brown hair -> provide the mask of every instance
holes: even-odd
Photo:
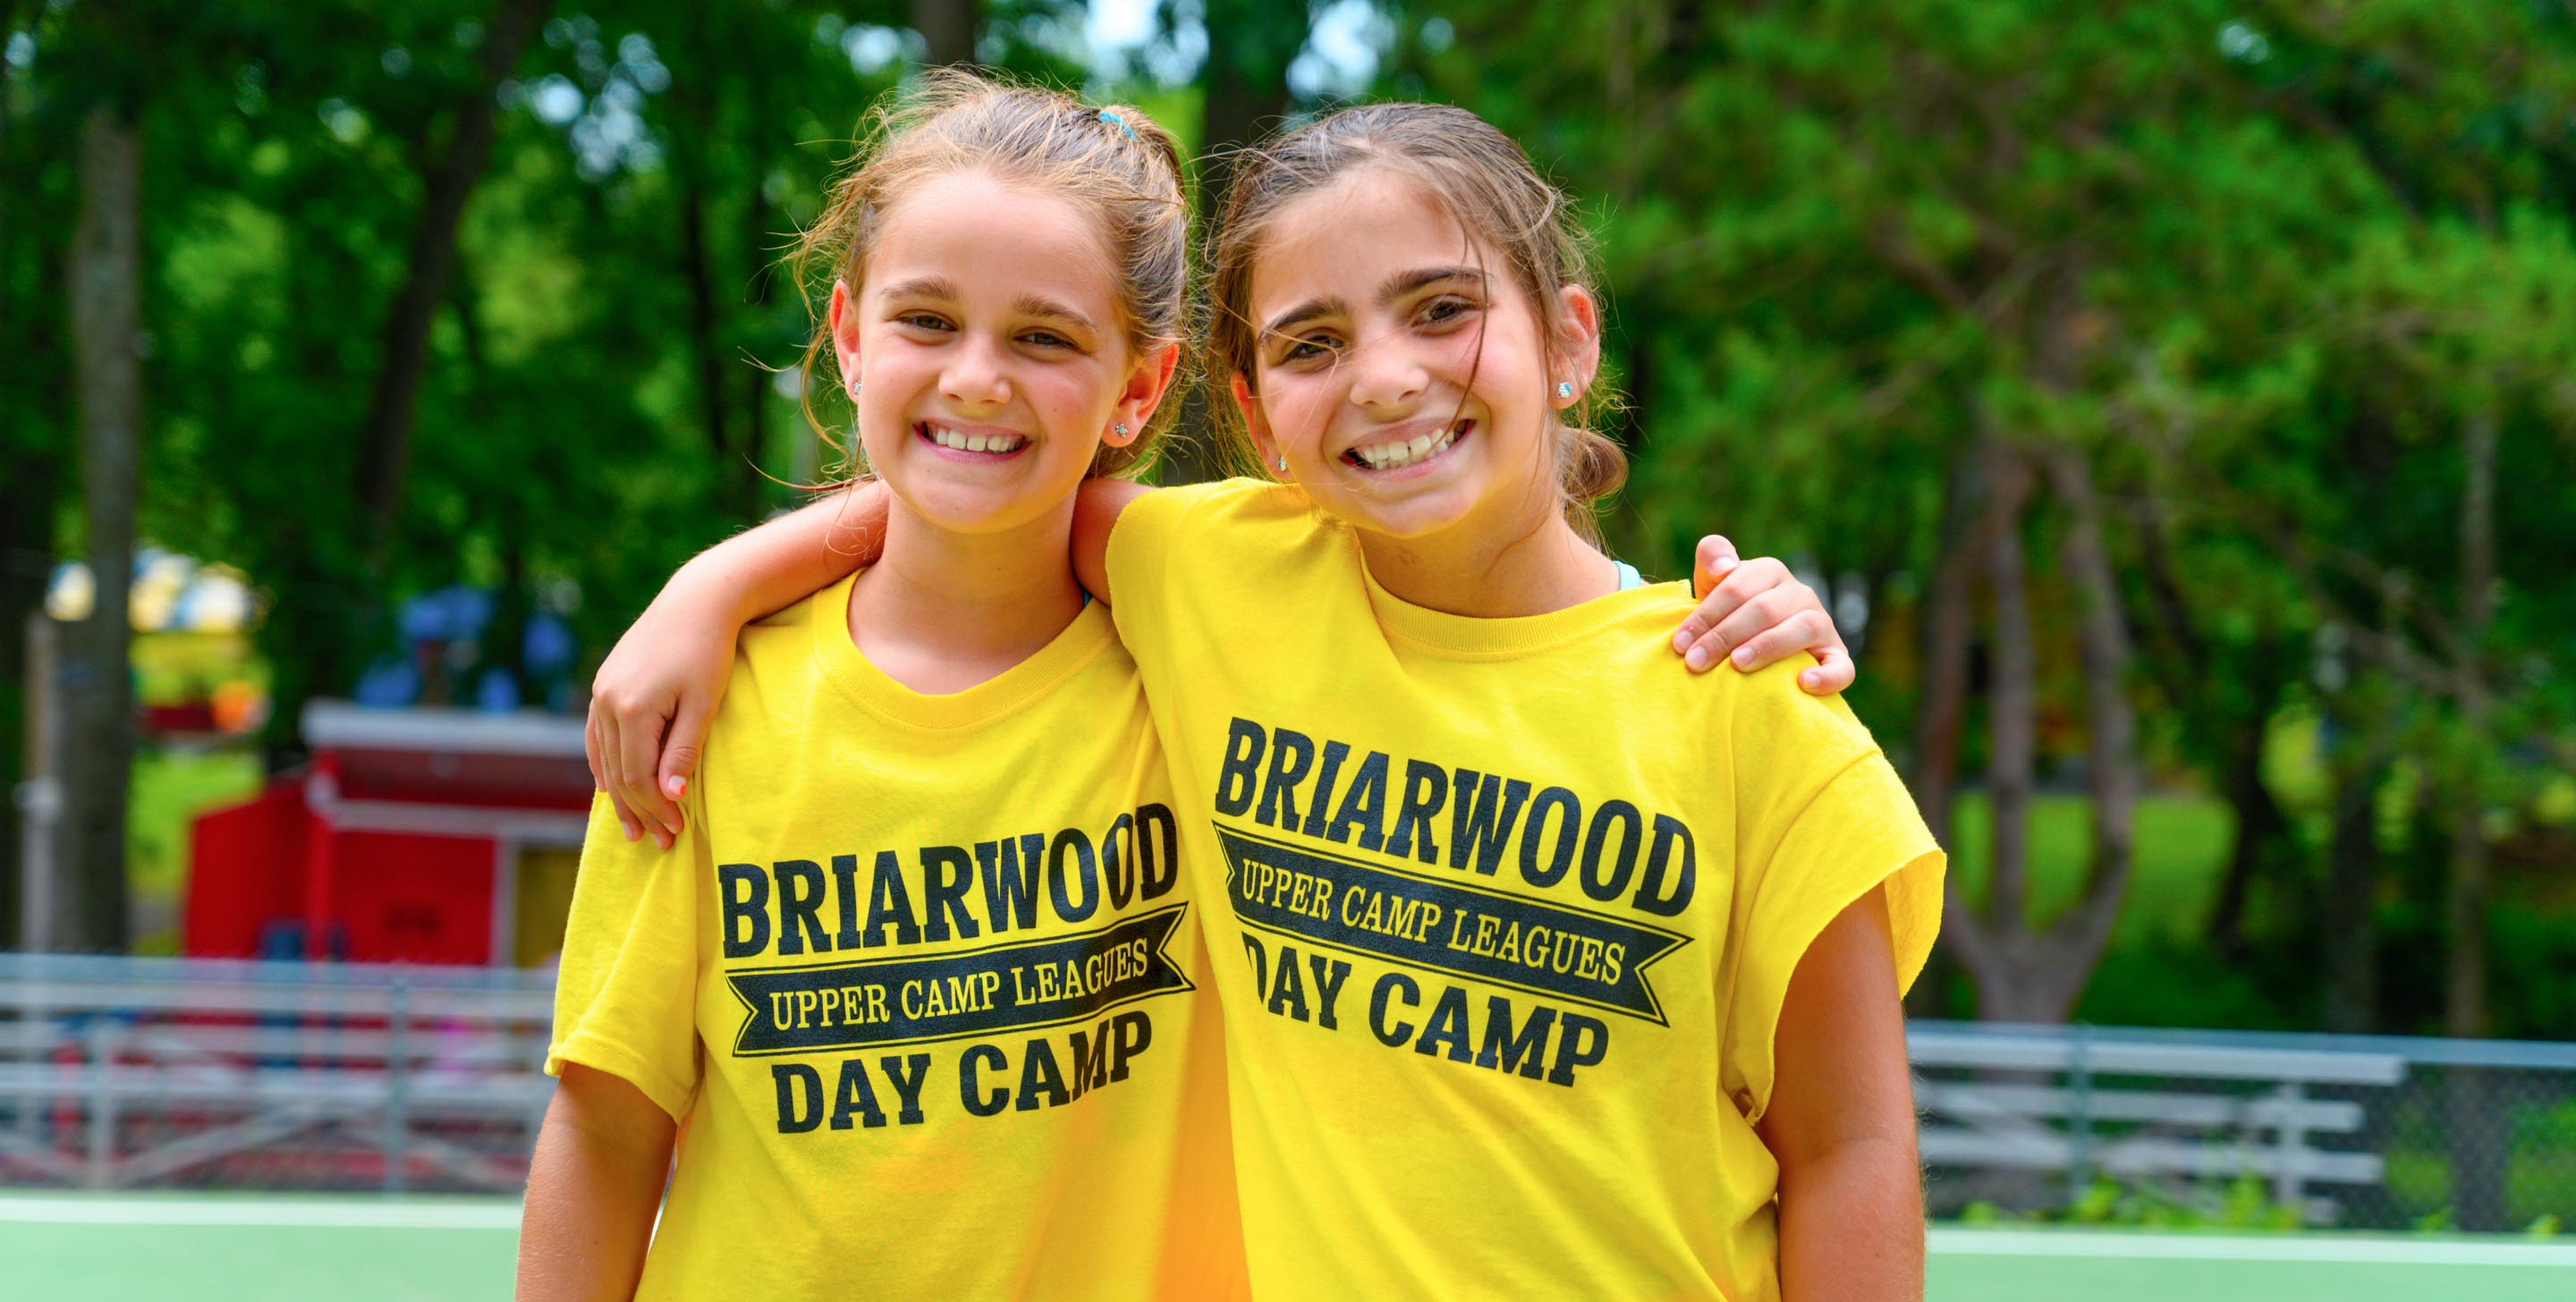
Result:
[[[1559,358],[1559,292],[1568,285],[1591,287],[1590,242],[1565,195],[1541,175],[1516,143],[1470,111],[1438,104],[1386,103],[1343,108],[1237,155],[1210,260],[1214,304],[1207,372],[1212,388],[1211,407],[1225,414],[1228,449],[1239,459],[1258,462],[1238,411],[1224,390],[1233,373],[1254,376],[1259,329],[1250,316],[1252,269],[1268,226],[1288,203],[1366,165],[1380,167],[1418,182],[1464,229],[1499,250],[1538,317],[1552,371]],[[1625,454],[1616,443],[1587,427],[1587,421],[1617,400],[1597,383],[1558,422],[1555,455],[1567,520],[1590,540],[1599,541],[1593,504],[1619,489],[1628,474]]]
[[[814,292],[839,277],[857,290],[888,210],[922,180],[976,169],[1063,196],[1091,211],[1116,265],[1118,303],[1132,353],[1188,341],[1188,227],[1179,150],[1173,137],[1139,109],[1120,104],[1098,109],[1060,92],[948,67],[924,73],[919,86],[880,102],[870,113],[855,161],[831,186],[824,212],[801,235],[788,261],[816,326],[800,364],[806,383],[805,415],[827,444],[842,446],[811,407],[813,369],[831,337]],[[1141,470],[1176,417],[1180,404],[1166,401],[1131,444],[1100,447],[1088,473],[1114,476]],[[858,456],[856,437],[843,452]]]

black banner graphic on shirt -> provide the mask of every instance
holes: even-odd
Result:
[[[1165,952],[1188,907],[1175,905],[1084,933],[940,954],[727,973],[728,986],[750,1013],[732,1049],[737,1057],[923,1042],[1074,1022],[1152,995],[1195,988]]]
[[[1255,927],[1382,958],[1668,1024],[1644,968],[1689,941],[1685,935],[1540,900],[1516,896],[1354,861],[1219,826],[1217,831],[1228,862],[1228,889],[1238,920]]]

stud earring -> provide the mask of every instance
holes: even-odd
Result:
[[[856,398],[861,390],[862,383],[859,379],[853,378],[848,381],[847,389],[851,397]]]
[[[1284,455],[1279,455],[1274,462],[1275,471],[1284,474],[1288,468]]]
[[[1129,426],[1122,422],[1113,425],[1113,434],[1117,437],[1124,438],[1128,436],[1129,432]]]
[[[1560,381],[1556,386],[1556,394],[1559,399],[1571,399],[1575,394],[1575,387],[1570,381]]]

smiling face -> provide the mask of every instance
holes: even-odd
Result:
[[[1033,188],[967,170],[911,186],[882,218],[859,291],[835,283],[830,325],[843,376],[857,376],[857,430],[871,466],[905,507],[947,530],[970,534],[1006,532],[1066,506],[1104,440],[1123,444],[1143,429],[1168,379],[1177,349],[1166,347],[1137,357],[1119,308],[1111,258],[1093,222],[1078,205]]]
[[[1246,308],[1256,330],[1252,375],[1236,375],[1237,394],[1256,445],[1327,512],[1367,532],[1408,540],[1464,528],[1524,532],[1557,510],[1557,382],[1587,385],[1593,353],[1592,301],[1575,287],[1545,323],[1499,252],[1470,234],[1418,182],[1385,168],[1365,167],[1282,206],[1266,227],[1252,266]],[[1544,330],[1560,332],[1553,357]]]

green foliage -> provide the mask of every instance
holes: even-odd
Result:
[[[2099,484],[2139,668],[2132,685],[2157,794],[2141,806],[2131,898],[2083,1017],[2299,1025],[2310,1021],[2337,790],[2363,782],[2381,813],[2384,1025],[2432,1025],[2448,839],[2430,812],[2469,802],[2495,813],[2497,1026],[2527,1034],[2575,1024],[2576,956],[2563,888],[2576,684],[2563,666],[2576,600],[2563,563],[2576,547],[2576,130],[2576,13],[2563,6],[2368,0],[2322,7],[2191,0],[1827,0],[1796,6],[1388,0],[1378,93],[1462,102],[1497,123],[1574,192],[1597,230],[1632,485],[1607,524],[1619,551],[1668,574],[1712,526],[1869,601],[1856,705],[1901,760],[1921,688],[1918,649],[1949,471],[1981,433],[2080,452]],[[0,350],[35,364],[0,367],[0,612],[19,610],[53,553],[78,550],[61,268],[77,200],[73,140],[91,105],[131,104],[145,135],[148,538],[252,574],[270,603],[261,637],[285,702],[348,689],[403,596],[465,582],[500,591],[512,628],[540,605],[565,612],[595,657],[682,557],[783,504],[829,465],[776,368],[794,363],[807,319],[773,260],[816,205],[867,103],[902,77],[906,5],[655,1],[551,10],[504,85],[493,152],[474,180],[423,370],[400,514],[376,551],[354,489],[429,182],[476,95],[496,0],[15,6],[20,42],[0,94]],[[1212,56],[1191,81],[1091,86],[1143,105],[1194,142],[1218,99],[1264,114],[1319,5],[1205,4]],[[2084,744],[2069,591],[2046,518],[2030,530],[2045,783],[2072,790]],[[1064,84],[1095,76],[1068,44],[1086,16],[1076,0],[986,0],[985,53]],[[2494,428],[2493,625],[2465,633],[2466,430]],[[2088,850],[2081,802],[2051,797],[2036,812],[2032,901],[2043,914],[2075,896]],[[2271,801],[2281,816],[2253,836],[2247,946],[2203,945],[2238,827]],[[1985,872],[1980,807],[1963,803],[1955,868],[1973,891]],[[1161,5],[1158,56],[1179,54],[1186,5]],[[2459,708],[2463,667],[2485,688],[2482,711]]]
[[[1636,469],[1611,533],[1633,555],[1672,558],[1711,525],[1873,597],[1859,704],[1901,756],[1945,472],[1979,431],[2082,452],[2109,502],[2151,766],[2257,817],[2247,924],[2265,934],[2237,956],[2167,948],[2215,999],[2177,1014],[2312,1021],[2334,784],[2382,780],[2366,756],[2394,754],[2444,799],[2527,811],[2569,766],[2576,690],[2562,664],[2576,601],[2561,558],[2576,554],[2576,334],[2576,128],[2563,111],[2576,80],[2576,15],[2556,5],[2458,7],[2420,0],[2310,7],[2174,2],[2067,6],[2016,0],[1849,1],[1784,7],[1429,5],[1458,35],[1450,48],[1408,47],[1388,90],[1464,102],[1515,134],[1597,214],[1611,311],[1610,366],[1629,394]],[[2068,599],[2044,521],[2031,554],[2046,767],[2082,753],[2081,695]],[[2464,609],[2467,431],[2495,429],[2494,622],[2473,632]],[[2330,719],[2293,786],[2248,785],[2236,757],[2280,745],[2276,718]],[[2119,943],[2137,959],[2139,917],[2167,918],[2142,810],[2138,873]],[[2551,909],[2533,929],[2569,936],[2568,912],[2506,877],[2503,898]],[[2487,698],[2475,716],[2460,709],[2459,665],[2472,663]],[[2497,967],[2549,978],[2510,956],[2524,940],[2499,923]],[[2069,898],[2076,878],[2035,868],[2035,895]],[[1980,868],[1964,816],[1953,864],[1971,881]],[[2176,934],[2207,936],[2205,913]]]
[[[2062,1207],[2017,1213],[1980,1199],[1964,1208],[1959,1220],[1969,1226],[2022,1225],[2072,1225],[2096,1227],[2139,1227],[2166,1230],[2293,1231],[2303,1228],[2303,1211],[2297,1204],[2274,1202],[2262,1177],[2242,1172],[2230,1180],[2201,1182],[2180,1192],[2147,1182],[2126,1182],[2097,1174]]]

